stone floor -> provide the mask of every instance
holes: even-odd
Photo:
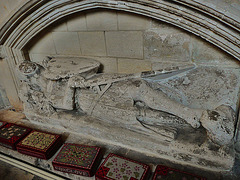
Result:
[[[80,144],[95,145],[102,147],[104,151],[105,156],[103,157],[105,158],[107,154],[111,152],[135,160],[142,162],[146,164],[150,165],[152,172],[150,179],[157,164],[161,164],[165,165],[192,173],[201,176],[205,177],[209,180],[226,180],[236,180],[240,179],[240,159],[236,159],[234,167],[232,171],[218,172],[219,173],[199,169],[192,167],[184,166],[170,162],[170,161],[152,157],[145,154],[124,148],[119,146],[107,144],[108,143],[94,141],[89,139],[85,137],[79,137],[75,134],[68,134],[65,142],[72,142]],[[31,164],[34,166],[55,174],[65,177],[65,179],[93,180],[95,178],[86,178],[80,177],[76,175],[70,175],[66,173],[62,173],[60,172],[54,171],[51,165],[51,162],[55,156],[54,156],[48,161],[35,158],[20,154],[16,151],[11,150],[0,146],[0,152],[9,156],[11,156]],[[42,180],[42,178],[13,166],[5,162],[1,161],[0,157],[0,180]],[[20,114],[9,112],[5,113],[5,115],[0,113],[0,118],[6,120],[4,121],[16,123],[17,122],[12,120],[16,119],[20,117]],[[21,116],[21,120],[25,116]]]
[[[43,179],[37,176],[25,171],[11,165],[7,163],[0,160],[0,179],[3,180],[43,180]]]

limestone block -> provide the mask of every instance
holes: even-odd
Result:
[[[138,31],[114,31],[116,32],[111,31],[113,32],[106,32],[106,40],[107,50],[108,56],[121,57],[135,58],[139,58],[142,59],[143,57],[143,36],[142,32]]]
[[[78,35],[79,33],[80,44],[82,55],[103,56],[106,56],[106,50],[105,43],[104,32],[79,32]]]
[[[46,33],[48,34],[41,35],[40,34],[38,39],[36,39],[36,40],[32,47],[30,47],[29,53],[35,53],[39,54],[43,53],[44,55],[44,53],[49,54],[56,54],[55,46],[54,43],[52,35],[52,33]]]
[[[119,30],[144,30],[149,28],[150,26],[150,18],[148,18],[144,16],[137,15],[129,13],[118,12],[118,26]]]
[[[41,64],[44,58],[46,58],[48,56],[53,56],[57,54],[42,54],[32,53],[34,54],[29,54],[30,58],[31,61],[36,62]]]
[[[86,57],[90,59],[93,59],[99,62],[100,62],[100,66],[98,72],[101,73],[115,73],[119,72],[116,70],[118,69],[117,62],[117,58],[104,57],[88,56],[79,56],[79,57],[83,58],[87,58]]]
[[[215,47],[209,43],[195,36],[192,36],[192,59],[195,63],[200,64],[208,65],[221,66],[235,67],[240,67],[240,62],[233,57],[232,57],[219,49],[216,47]]]
[[[0,83],[2,87],[6,92],[7,97],[11,105],[15,107],[13,108],[21,108],[21,104],[22,105],[19,99],[16,87],[14,82],[13,79],[11,72],[9,68],[9,66],[6,60],[0,60]]]
[[[151,69],[151,62],[149,61],[140,60],[130,59],[125,59],[119,58],[118,61],[118,72],[121,73],[133,73],[146,71],[150,71]]]
[[[105,73],[117,73],[117,68],[118,70],[117,63],[117,58],[100,57],[99,57],[90,57],[100,62],[101,64],[99,71]]]
[[[54,32],[67,32],[68,31],[66,22],[60,22],[62,21],[55,23],[52,30]]]
[[[146,59],[151,59],[157,61],[172,61],[183,62],[190,61],[191,57],[190,48],[190,36],[187,34],[182,33],[170,34],[163,33],[160,28],[159,30],[150,30],[145,32],[144,35],[144,55]]]
[[[151,22],[151,27],[149,27],[153,30],[161,30],[161,33],[164,34],[170,34],[183,33],[187,31],[184,31],[184,30],[172,25],[171,24],[160,21],[161,20],[152,19]]]
[[[5,108],[10,107],[10,104],[5,91],[3,88],[3,86],[2,88],[0,84],[0,109],[4,109]]]
[[[9,12],[10,12],[20,4],[21,2],[13,0],[1,0],[1,6],[5,7],[3,8],[5,9]]]
[[[79,55],[81,54],[79,40],[77,32],[53,32],[54,43],[55,43],[57,54],[64,55],[69,55],[67,54],[75,55]]]
[[[8,14],[8,11],[6,7],[2,5],[0,5],[0,19],[1,21],[0,22],[4,21],[4,16]]]
[[[117,16],[116,12],[112,11],[100,11],[102,12],[96,11],[98,12],[93,12],[89,13],[86,15],[87,25],[88,30],[92,31],[107,30],[117,30]]]
[[[0,23],[4,22],[4,20],[5,22],[7,18],[6,17],[15,9],[20,5],[21,5],[22,1],[8,0],[1,0],[0,5]],[[10,16],[9,17],[10,19]]]
[[[45,70],[42,74],[45,78],[52,80],[61,80],[67,79],[76,75],[81,75],[82,77],[91,76],[96,73],[100,65],[101,64],[97,61],[93,59],[88,58],[70,57],[62,57],[58,56],[60,57],[54,57],[45,64],[46,69]]]
[[[87,30],[86,19],[85,14],[79,14],[81,15],[76,15],[72,17],[70,17],[67,21],[67,25],[68,31],[85,31]]]

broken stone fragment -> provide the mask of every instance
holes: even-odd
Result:
[[[27,76],[32,75],[36,73],[38,69],[38,65],[36,63],[29,61],[22,61],[24,62],[20,63],[18,67],[20,72]]]
[[[43,75],[46,79],[56,81],[54,80],[64,79],[72,77],[76,75],[80,75],[84,77],[89,76],[96,74],[99,68],[100,64],[98,61],[91,59],[87,58],[61,57],[53,57],[49,60],[44,60],[43,65],[44,63],[45,71],[44,70]]]
[[[235,127],[234,128],[235,120],[235,113],[231,107],[226,105],[222,105],[213,110],[208,110],[204,111],[200,121],[201,122],[203,127],[207,130],[207,133],[209,137],[213,142],[223,146],[231,143],[234,135],[234,131]]]

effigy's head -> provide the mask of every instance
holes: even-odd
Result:
[[[38,71],[39,68],[37,64],[33,62],[29,61],[23,61],[23,62],[19,64],[18,68],[21,73],[27,76],[30,76],[34,74]]]
[[[51,80],[55,80],[69,78],[75,76],[75,75],[79,75],[83,77],[89,77],[97,73],[98,70],[100,66],[99,62],[93,59],[88,58],[76,57],[53,57],[53,58],[49,60],[45,66],[45,70],[43,74],[44,77]]]

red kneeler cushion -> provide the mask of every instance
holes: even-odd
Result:
[[[110,153],[97,171],[95,176],[97,180],[143,180],[147,179],[149,174],[150,168],[149,166],[130,159],[125,158],[114,154]]]
[[[76,144],[66,143],[53,161],[52,163],[55,170],[79,175],[86,176],[90,177],[94,175],[99,164],[101,159],[100,148],[95,146],[89,146]]]
[[[18,152],[31,156],[32,156],[43,159],[48,159],[52,157],[61,146],[62,144],[62,140],[60,135],[43,132],[34,130],[19,143],[17,144],[17,148]]]
[[[1,145],[11,149],[15,150],[16,148],[17,143],[20,141],[32,131],[32,129],[19,125],[17,125],[12,123],[8,123],[4,125],[0,128],[0,143]]]
[[[165,166],[161,165],[158,165],[156,168],[153,178],[153,180],[165,180],[163,179],[170,180],[168,179],[175,180],[184,180],[182,179],[191,180],[206,180],[206,178],[202,177],[182,171]]]

